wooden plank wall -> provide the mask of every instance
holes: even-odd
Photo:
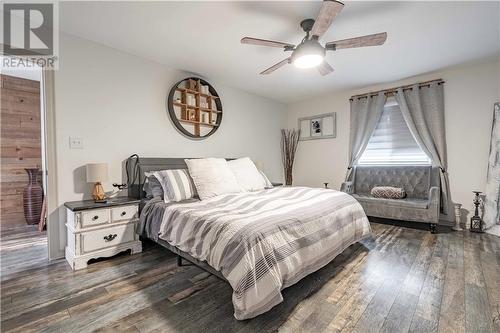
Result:
[[[40,83],[36,81],[4,75],[0,75],[1,112],[0,117],[0,155],[1,173],[0,180],[1,184],[0,197],[1,212],[0,217],[0,229],[6,229],[26,224],[24,218],[22,193],[29,180],[25,168],[41,167],[41,121],[40,98]]]

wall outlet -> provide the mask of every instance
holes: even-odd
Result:
[[[83,149],[83,138],[77,137],[70,137],[69,140],[70,149]]]

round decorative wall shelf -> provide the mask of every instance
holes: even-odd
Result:
[[[174,85],[170,91],[167,101],[168,113],[175,127],[184,135],[192,139],[203,139],[213,134],[219,128],[222,118],[222,103],[215,89],[209,83],[202,79],[194,77],[190,77],[180,81]]]

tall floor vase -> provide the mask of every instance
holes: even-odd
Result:
[[[27,223],[31,225],[39,223],[42,209],[43,201],[43,191],[42,187],[38,181],[39,168],[28,168],[30,169],[25,169],[28,174],[29,178],[29,183],[24,189],[23,194],[24,212],[25,218]]]
[[[281,147],[282,161],[284,169],[285,179],[285,185],[292,185],[293,181],[293,166],[296,152],[300,135],[300,130],[290,129],[281,129]]]

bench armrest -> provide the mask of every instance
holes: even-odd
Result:
[[[353,194],[354,190],[354,185],[353,181],[347,181],[342,183],[341,188],[340,190],[344,192],[349,194]]]
[[[440,191],[439,187],[431,187],[429,191],[429,204],[433,205],[434,204],[438,204],[439,206],[440,200]]]
[[[429,209],[432,210],[435,216],[436,220],[439,220],[440,212],[440,188],[438,187],[431,187],[429,191]]]

